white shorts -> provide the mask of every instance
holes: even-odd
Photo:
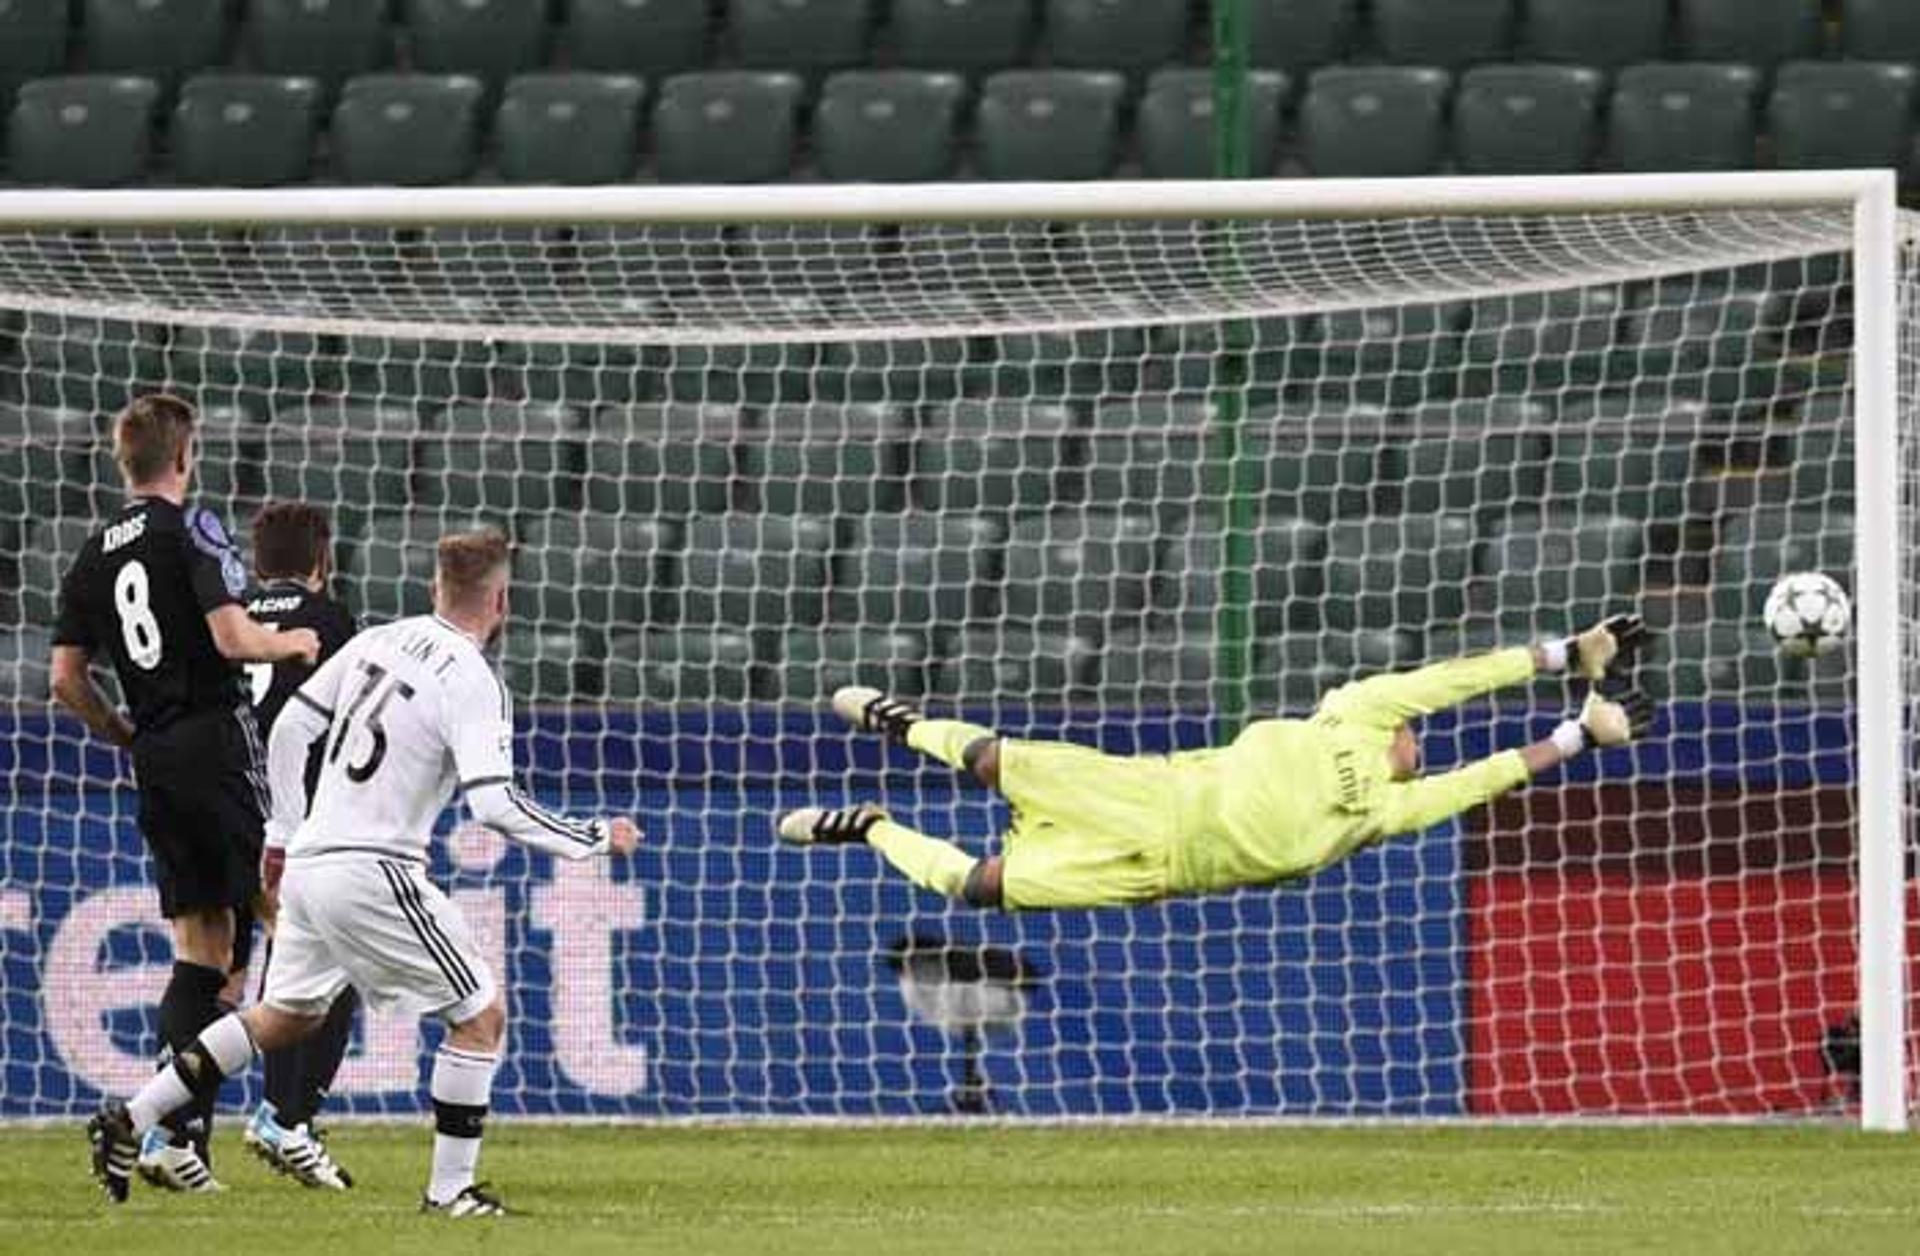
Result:
[[[495,1001],[495,983],[458,908],[412,863],[354,854],[290,860],[282,883],[280,908],[262,1002],[294,1013],[323,1014],[343,988],[351,984],[375,1009],[438,1015],[452,1025],[470,1019]]]

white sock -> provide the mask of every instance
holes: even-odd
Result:
[[[481,1136],[498,1055],[484,1055],[443,1045],[436,1054],[430,1089],[435,1108],[436,1126],[428,1199],[437,1204],[445,1203],[473,1184],[481,1148]]]
[[[207,1026],[183,1054],[198,1052],[222,1079],[242,1073],[251,1063],[255,1053],[253,1041],[240,1015],[233,1012]],[[193,1098],[193,1090],[181,1075],[177,1056],[176,1061],[155,1074],[129,1103],[129,1112],[138,1133],[143,1133],[172,1112],[186,1105]]]

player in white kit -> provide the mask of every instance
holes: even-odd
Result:
[[[431,1076],[436,1129],[431,1178],[422,1207],[456,1216],[494,1215],[503,1207],[474,1181],[482,1130],[505,1027],[504,1004],[461,913],[425,875],[432,826],[458,786],[478,822],[527,845],[571,860],[633,850],[640,832],[628,819],[576,819],[550,812],[513,785],[510,700],[482,650],[498,636],[508,614],[509,547],[503,535],[486,531],[446,536],[439,543],[434,613],[363,632],[342,648],[297,691],[273,729],[268,753],[275,809],[266,840],[287,850],[273,957],[261,1003],[213,1023],[129,1102],[109,1100],[89,1124],[95,1173],[113,1200],[123,1199],[140,1136],[170,1112],[246,1069],[257,1052],[289,1045],[319,1026],[336,995],[351,983],[372,1005],[437,1015],[449,1025]],[[322,741],[322,763],[309,814],[301,818],[302,778],[313,743]]]

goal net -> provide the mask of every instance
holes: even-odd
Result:
[[[434,538],[484,520],[515,540],[514,618],[502,652],[530,788],[567,809],[638,815],[649,841],[631,863],[554,864],[447,817],[433,868],[484,938],[514,1026],[494,1101],[502,1113],[623,1115],[1806,1116],[1859,1110],[1863,1071],[1906,1058],[1898,894],[1861,897],[1862,859],[1898,880],[1906,759],[1884,761],[1893,811],[1868,824],[1863,728],[1896,732],[1913,638],[1913,324],[1899,325],[1899,444],[1884,363],[1897,338],[1855,262],[1855,213],[1844,190],[1705,180],[1699,204],[1626,180],[1542,210],[1492,184],[1481,207],[1422,183],[1340,212],[1332,191],[1087,189],[829,190],[571,198],[486,193],[167,197],[73,201],[34,219],[1,199],[0,384],[0,1115],[70,1115],[154,1068],[156,1003],[168,963],[126,763],[48,707],[46,663],[59,574],[119,493],[103,431],[128,396],[165,387],[198,402],[203,424],[197,492],[239,531],[264,499],[306,498],[335,517],[339,592],[369,624],[426,610]],[[1061,738],[1131,755],[1212,744],[1366,673],[1576,630],[1605,613],[1639,608],[1660,634],[1644,680],[1664,706],[1656,732],[1435,830],[1390,841],[1303,883],[1130,910],[999,916],[952,908],[894,878],[870,853],[779,850],[771,824],[789,806],[878,799],[914,826],[985,848],[1007,810],[947,769],[848,735],[823,708],[833,688],[859,679],[1021,737]],[[1809,665],[1778,654],[1757,614],[1770,582],[1795,569],[1833,574],[1861,609],[1850,645]],[[1429,770],[1538,737],[1574,700],[1559,682],[1504,693],[1422,726]],[[424,1107],[421,1028],[368,1016],[335,1092],[339,1111],[400,1114]],[[1901,473],[1897,567],[1873,543],[1894,529],[1893,489],[1863,501],[1856,461]],[[1878,1119],[1905,1120],[1895,1080]]]

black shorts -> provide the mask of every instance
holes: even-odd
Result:
[[[139,790],[139,826],[154,860],[162,915],[168,918],[200,910],[244,907],[257,896],[267,794],[264,759],[250,709],[193,714],[135,740],[133,759]]]

